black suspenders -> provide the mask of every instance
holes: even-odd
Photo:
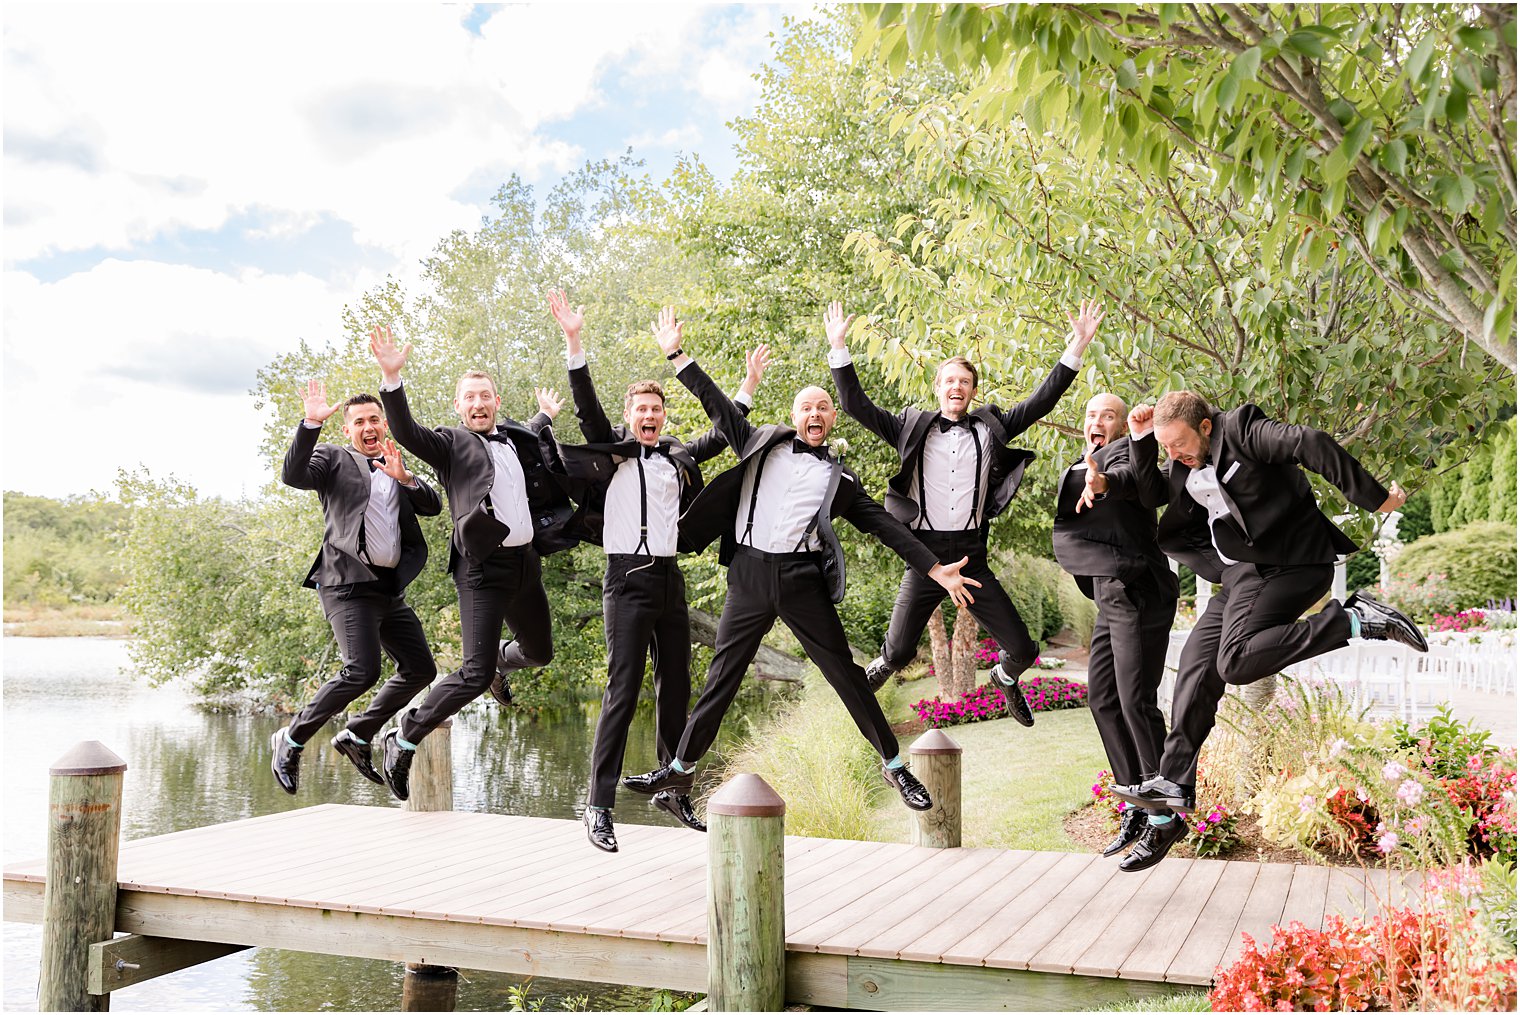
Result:
[[[965,529],[972,530],[977,529],[980,510],[981,489],[980,484],[983,467],[983,448],[975,427],[976,419],[972,416],[968,428],[972,437],[975,450],[975,465],[972,506]],[[917,466],[919,483],[919,513],[915,520],[915,525],[921,522],[927,527],[927,502],[925,468],[925,462],[927,443],[933,431],[929,431],[919,446]],[[930,425],[938,426],[937,417]]]

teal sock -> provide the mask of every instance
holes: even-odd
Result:
[[[298,750],[303,748],[305,744],[298,743],[292,739],[287,728],[285,732],[285,739],[290,746]]]
[[[671,760],[670,767],[675,771],[682,774],[686,774],[694,770],[677,758]]]
[[[1359,615],[1353,610],[1346,610],[1351,629],[1351,637],[1356,638],[1360,636],[1360,632],[1361,624]]]
[[[1149,823],[1154,826],[1162,826],[1170,824],[1173,819],[1173,815],[1169,814],[1164,816],[1148,814],[1147,819]]]
[[[411,743],[398,735],[397,738],[397,744],[401,749],[409,751],[416,751],[416,744]]]
[[[604,806],[592,805],[588,804],[585,808],[589,811],[597,811],[610,812],[611,808]]]
[[[905,766],[899,753],[891,759],[886,761],[884,765],[887,769],[898,769]]]
[[[360,744],[368,745],[368,741],[364,739],[359,737],[351,731],[349,731],[351,736],[354,741]]]

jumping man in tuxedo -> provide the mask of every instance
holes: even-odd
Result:
[[[889,480],[885,506],[941,560],[969,558],[965,573],[982,587],[970,612],[998,643],[1001,652],[991,674],[1007,698],[1010,714],[1025,727],[1035,721],[1018,683],[1018,676],[1036,660],[1038,649],[1020,615],[988,564],[987,536],[990,522],[1008,506],[1034,453],[1007,444],[1051,411],[1076,377],[1085,350],[1104,316],[1095,301],[1082,303],[1078,316],[1068,315],[1073,334],[1058,362],[1033,394],[1007,411],[991,405],[972,410],[978,384],[977,369],[963,356],[945,360],[935,374],[934,389],[940,404],[937,412],[909,407],[893,414],[877,406],[863,390],[845,342],[853,316],[846,317],[839,302],[832,303],[824,317],[832,374],[842,410],[894,448],[900,459],[899,472]],[[871,688],[879,690],[890,676],[914,659],[930,613],[940,607],[945,592],[910,568],[904,575],[880,655],[866,669]]]
[[[282,481],[292,488],[317,491],[325,519],[323,544],[302,585],[317,589],[322,609],[336,636],[343,668],[290,723],[272,735],[272,769],[279,784],[289,794],[297,793],[302,748],[321,726],[375,684],[380,674],[382,651],[396,663],[397,673],[381,687],[367,710],[351,719],[331,742],[369,781],[383,782],[373,765],[371,741],[382,725],[434,679],[436,667],[419,620],[402,596],[422,568],[429,552],[416,517],[439,515],[442,506],[436,491],[407,469],[397,448],[389,439],[380,403],[373,395],[356,394],[336,408],[328,404],[324,385],[312,379],[302,393],[305,417],[298,426],[283,464]],[[324,422],[339,412],[348,446],[317,443]]]
[[[613,427],[597,398],[582,343],[583,308],[571,308],[562,290],[550,291],[548,304],[565,337],[572,399],[586,445],[554,445],[550,464],[591,485],[584,506],[589,538],[603,546],[607,557],[603,616],[608,658],[608,679],[592,751],[592,783],[584,817],[591,844],[610,853],[618,851],[611,812],[647,658],[653,662],[657,752],[662,765],[671,762],[686,721],[690,694],[690,632],[684,577],[678,565],[678,520],[703,487],[700,464],[722,452],[728,444],[715,430],[686,443],[662,433],[667,418],[663,388],[652,379],[632,383],[625,394],[622,426]],[[691,828],[706,831],[685,791],[657,792],[652,802]],[[748,356],[748,375],[734,402],[746,412],[769,356],[763,345]]]
[[[401,377],[411,346],[397,347],[388,328],[374,328],[370,346],[382,371],[381,397],[397,442],[433,468],[446,489],[453,525],[448,566],[459,594],[463,658],[462,668],[439,681],[420,705],[404,714],[398,726],[385,734],[383,774],[394,796],[404,800],[409,796],[409,772],[417,742],[494,684],[497,697],[510,700],[503,678],[510,670],[547,665],[553,655],[550,613],[541,575],[540,556],[574,544],[564,529],[575,511],[560,482],[549,474],[538,442],[538,432],[549,425],[560,404],[551,392],[537,390],[541,411],[524,425],[508,418],[497,421],[501,401],[490,375],[472,370],[458,380],[453,406],[463,425],[423,428],[413,418]],[[503,623],[512,631],[515,639],[499,650]]]
[[[1098,608],[1090,643],[1088,702],[1116,782],[1135,785],[1157,774],[1166,731],[1157,700],[1178,594],[1177,580],[1157,544],[1156,510],[1166,499],[1165,483],[1154,465],[1158,451],[1154,433],[1126,437],[1126,405],[1116,395],[1101,392],[1087,403],[1082,423],[1086,445],[1083,456],[1063,473],[1058,489],[1053,538],[1056,559]],[[1170,810],[1130,807],[1124,812],[1118,836],[1102,850],[1105,857],[1115,855],[1141,838],[1149,817],[1159,824],[1171,820]],[[1137,459],[1147,459],[1149,468],[1135,468]],[[1143,418],[1148,430],[1149,412]]]
[[[681,328],[672,308],[665,308],[654,330],[660,346],[740,460],[705,488],[681,520],[681,533],[695,551],[721,537],[720,562],[729,567],[728,587],[706,685],[690,716],[672,762],[649,773],[624,779],[626,787],[643,793],[690,789],[695,764],[713,744],[722,719],[764,637],[778,617],[787,624],[844,703],[858,727],[883,760],[882,775],[912,809],[927,810],[933,805],[926,788],[903,766],[895,736],[850,649],[835,607],[844,593],[843,557],[831,521],[841,515],[888,546],[917,571],[938,583],[960,605],[970,605],[972,580],[960,576],[965,559],[946,565],[864,492],[857,476],[828,451],[826,441],[838,414],[825,390],[806,387],[794,397],[791,426],[753,426],[696,363],[681,350]]]
[[[1299,618],[1331,588],[1335,558],[1358,549],[1320,510],[1301,465],[1323,476],[1354,504],[1368,511],[1392,512],[1405,502],[1397,483],[1387,490],[1329,435],[1312,428],[1270,421],[1255,404],[1220,412],[1190,390],[1165,394],[1150,415],[1157,441],[1170,458],[1165,479],[1169,503],[1158,524],[1160,549],[1220,588],[1188,638],[1181,657],[1173,703],[1172,728],[1165,742],[1158,775],[1137,787],[1114,785],[1115,795],[1141,806],[1191,810],[1199,752],[1213,725],[1226,684],[1247,684],[1277,672],[1287,665],[1345,646],[1351,637],[1394,640],[1424,653],[1428,647],[1417,626],[1406,616],[1359,590],[1343,604],[1333,600],[1311,618]],[[1177,817],[1167,824],[1149,826],[1122,869],[1141,870],[1156,865],[1187,828]],[[1136,409],[1134,433],[1150,432],[1144,406]],[[1156,465],[1137,455],[1136,468]]]

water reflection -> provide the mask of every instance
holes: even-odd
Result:
[[[200,709],[177,687],[152,689],[123,672],[129,663],[125,643],[117,639],[4,639],[4,776],[7,788],[3,851],[7,863],[41,856],[46,845],[47,766],[78,740],[98,740],[126,759],[123,834],[130,839],[329,802],[394,806],[385,790],[366,781],[325,744],[331,732],[310,746],[302,765],[300,794],[291,798],[278,789],[268,769],[267,740],[284,721],[275,716],[239,715]],[[573,818],[584,801],[590,780],[590,749],[598,703],[535,719],[479,702],[457,718],[452,732],[456,810]],[[258,948],[113,993],[112,1010],[397,1010],[402,972],[396,964]],[[4,1009],[34,1011],[41,928],[8,922],[4,927]],[[559,1009],[562,998],[588,994],[594,1009],[647,1007],[650,992],[588,983],[540,980],[531,984],[534,997],[546,997],[545,1010]],[[458,1010],[503,1010],[517,977],[466,970],[461,979]],[[656,764],[652,710],[641,708],[629,733],[628,768],[639,772]],[[674,818],[625,793],[614,814],[619,823],[675,825]],[[738,714],[765,708],[764,694],[754,694],[732,717],[725,730],[743,725]]]

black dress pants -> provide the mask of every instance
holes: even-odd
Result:
[[[504,623],[515,636],[504,652],[510,669],[544,666],[553,658],[551,615],[543,585],[539,555],[530,545],[497,549],[484,561],[463,557],[453,574],[460,601],[463,666],[434,685],[420,706],[402,717],[399,736],[414,744],[485,691],[495,676],[499,642]]]
[[[690,691],[691,643],[684,577],[674,557],[652,557],[634,554],[608,554],[604,586],[604,627],[608,656],[608,679],[592,750],[592,784],[588,802],[595,807],[612,807],[622,767],[629,727],[635,711],[644,675],[646,657],[652,661],[655,696],[657,753],[662,765],[671,761],[686,722]]]
[[[1087,700],[1116,782],[1132,786],[1158,773],[1166,732],[1162,714],[1157,704],[1157,692],[1162,678],[1177,598],[1175,583],[1165,584],[1149,573],[1127,583],[1116,577],[1091,577],[1097,616],[1091,637]]]
[[[1159,774],[1184,786],[1195,785],[1198,753],[1215,723],[1218,706],[1228,684],[1247,684],[1279,672],[1284,666],[1346,646],[1351,635],[1350,619],[1339,602],[1332,600],[1312,618],[1300,619],[1302,613],[1328,591],[1333,581],[1333,564],[1271,565],[1243,563],[1226,566],[1221,587],[1191,633],[1181,655],[1173,703],[1172,729],[1167,737]]]
[[[885,761],[899,754],[898,742],[874,694],[868,687],[863,669],[854,661],[843,627],[825,586],[817,553],[763,554],[740,547],[729,566],[727,594],[717,630],[714,655],[703,692],[695,704],[675,756],[687,764],[697,761],[712,747],[722,721],[764,637],[778,617],[786,623],[843,702],[861,732]]]
[[[975,601],[969,609],[974,618],[997,642],[1001,650],[1000,660],[1007,675],[1014,679],[1031,666],[1038,655],[1038,648],[1013,603],[988,564],[986,544],[978,530],[952,531],[914,530],[914,534],[944,563],[952,563],[965,556],[969,561],[960,574],[981,582],[982,587],[969,589]],[[882,649],[882,657],[893,670],[906,666],[916,656],[929,616],[949,594],[933,579],[909,569],[904,573]]]
[[[379,680],[383,652],[396,663],[397,673],[384,683],[364,712],[349,719],[346,728],[361,740],[370,741],[382,726],[435,678],[436,666],[420,622],[412,609],[395,590],[394,578],[377,581],[326,586],[319,589],[319,600],[336,637],[344,668],[318,690],[312,701],[291,721],[289,737],[304,745],[333,716],[344,709]]]

